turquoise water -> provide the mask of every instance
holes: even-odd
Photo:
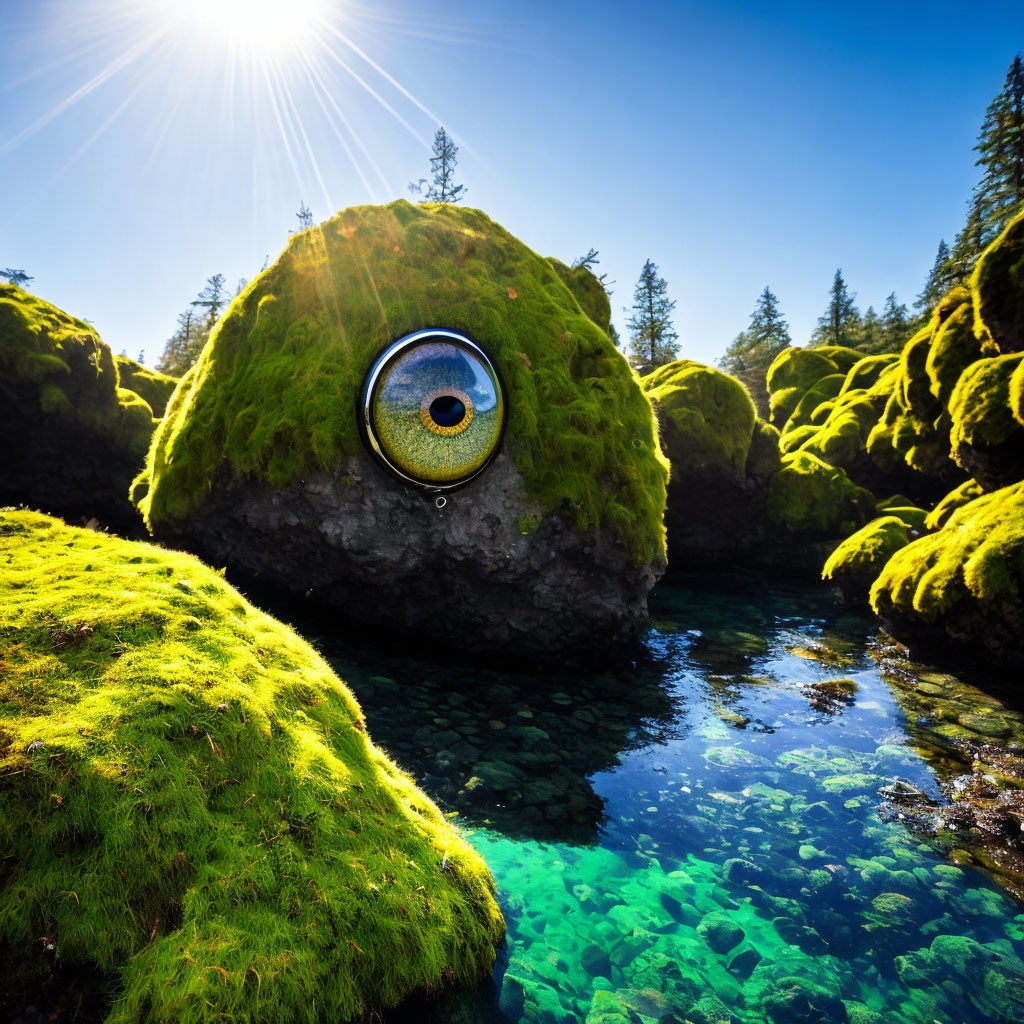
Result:
[[[1004,745],[1024,736],[1023,717],[965,684],[931,716],[925,691],[950,693],[948,675],[923,683],[897,662],[880,671],[876,626],[869,620],[839,612],[826,594],[815,590],[769,591],[757,580],[736,586],[662,587],[651,602],[656,623],[633,662],[593,673],[553,666],[505,671],[368,651],[314,637],[365,706],[370,732],[467,831],[492,868],[509,929],[507,946],[475,1010],[477,1020],[601,1024],[640,1022],[949,1022],[1024,1021],[1024,912],[992,878],[971,865],[954,863],[891,814],[879,814],[880,789],[901,778],[941,803],[943,764],[918,752],[922,731],[948,729],[950,705]],[[813,685],[840,679],[849,681],[825,694]]]

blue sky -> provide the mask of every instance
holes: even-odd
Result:
[[[683,355],[713,362],[744,324],[765,283],[775,291],[797,342],[805,341],[825,304],[834,269],[841,265],[862,309],[894,291],[909,304],[920,289],[941,235],[953,239],[976,175],[972,148],[986,107],[1024,39],[1024,4],[901,3],[838,5],[791,3],[501,3],[455,0],[441,7],[386,0],[372,4],[318,0],[339,37],[322,28],[289,48],[239,30],[250,51],[229,76],[232,29],[169,14],[173,0],[0,0],[4,29],[0,43],[0,265],[26,268],[35,292],[95,324],[112,347],[154,362],[179,313],[213,273],[250,278],[283,247],[301,199],[320,221],[344,206],[405,196],[407,182],[425,174],[436,117],[463,143],[458,174],[477,205],[539,252],[569,260],[595,246],[614,286],[613,308],[620,331],[642,262],[653,258],[669,283]],[[351,128],[352,160],[331,126],[343,114]],[[299,49],[310,55],[323,88],[311,84]],[[317,0],[292,0],[274,7],[295,12]]]

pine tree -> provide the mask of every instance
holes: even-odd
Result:
[[[204,319],[196,316],[195,303],[191,303],[178,317],[177,328],[166,343],[156,366],[157,370],[179,378],[196,362],[209,336],[209,330]]]
[[[981,176],[973,191],[964,228],[957,235],[949,261],[947,287],[964,281],[969,275],[977,258],[1021,209],[1024,202],[1024,64],[1019,53],[1011,63],[1001,89],[987,108],[974,150],[980,155],[975,165],[981,168]]]
[[[582,267],[589,270],[600,262],[598,258],[599,251],[591,247],[584,256],[579,257],[571,263],[572,268],[578,268]]]
[[[892,292],[887,296],[881,317],[881,347],[875,350],[865,349],[868,354],[897,353],[901,351],[913,331],[912,322],[909,317],[907,305],[898,303],[896,293]]]
[[[979,154],[977,165],[982,168],[982,176],[974,192],[980,215],[980,225],[986,244],[993,239],[1019,210],[1024,200],[1024,64],[1019,53],[1011,63],[1002,88],[987,109],[976,148]]]
[[[9,283],[17,286],[22,287],[31,282],[34,278],[21,269],[9,268],[4,268],[0,273],[0,277],[6,278]]]
[[[779,352],[791,345],[791,339],[787,322],[779,311],[777,298],[766,285],[750,317],[750,325],[736,337],[719,362],[719,367],[741,380],[749,391],[761,415],[767,419],[769,409],[766,383],[767,371]]]
[[[841,268],[837,268],[830,292],[830,301],[827,310],[819,319],[810,341],[811,346],[828,345],[838,345],[853,346],[856,342],[861,323],[861,317],[854,302],[856,295],[849,293]]]
[[[442,127],[436,132],[433,145],[433,156],[430,161],[432,180],[421,179],[416,183],[410,183],[409,189],[413,194],[422,195],[421,202],[458,203],[467,191],[465,185],[454,183],[454,170],[457,163],[458,147]]]
[[[299,211],[295,214],[299,222],[299,231],[305,231],[313,226],[313,216],[311,210],[306,206],[304,202],[300,202],[300,206]]]
[[[861,321],[855,347],[866,352],[878,352],[884,340],[881,319],[873,307],[869,305]]]
[[[627,322],[630,332],[631,354],[639,365],[659,366],[676,359],[678,335],[672,325],[671,318],[676,302],[668,298],[666,281],[659,276],[657,266],[649,258],[645,263],[635,289],[632,314]]]
[[[940,240],[935,258],[924,287],[915,302],[915,308],[923,310],[930,310],[942,297],[951,285],[953,276],[952,263],[952,253],[944,238]],[[959,244],[959,235],[955,245]]]
[[[227,300],[224,288],[225,282],[224,274],[217,274],[207,279],[206,285],[192,305],[206,310],[205,325],[208,330],[212,328],[219,317],[220,312]]]
[[[141,365],[145,365],[145,350],[140,350],[136,361]]]

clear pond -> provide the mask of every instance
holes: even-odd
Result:
[[[946,803],[940,783],[955,769],[937,755],[943,735],[975,735],[1010,747],[1024,736],[1024,716],[954,678],[905,665],[870,620],[842,612],[822,590],[769,590],[754,577],[738,586],[664,586],[651,601],[655,623],[635,663],[598,672],[481,668],[352,648],[352,642],[312,637],[362,701],[372,736],[465,828],[494,871],[508,925],[508,943],[474,1013],[478,1020],[623,1024],[629,1021],[758,1022],[977,1022],[1024,1021],[1024,909],[961,852],[912,830],[896,811],[879,810],[896,779],[923,798]]]

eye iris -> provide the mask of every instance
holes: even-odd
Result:
[[[453,332],[420,332],[392,345],[370,371],[364,391],[364,421],[369,442],[385,463],[405,479],[426,486],[454,486],[479,472],[496,451],[505,419],[501,384],[489,360],[477,346]]]

